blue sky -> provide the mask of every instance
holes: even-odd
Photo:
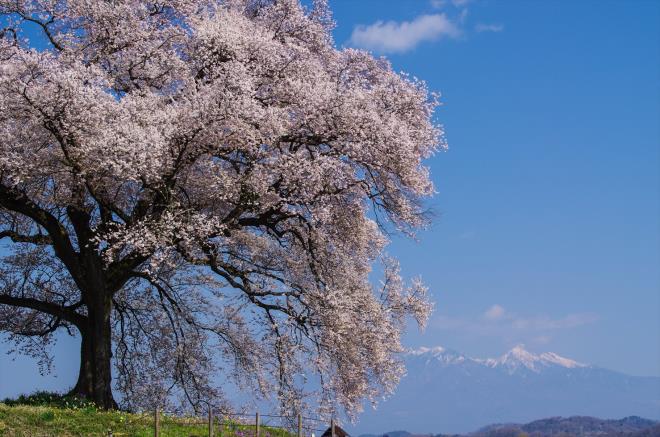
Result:
[[[444,125],[450,149],[428,161],[439,194],[430,202],[437,215],[433,228],[420,234],[418,243],[397,239],[388,251],[400,258],[406,274],[421,274],[433,292],[437,308],[424,335],[412,333],[406,338],[411,346],[443,345],[477,356],[496,356],[520,342],[532,351],[550,350],[575,359],[638,375],[660,375],[660,224],[659,220],[660,76],[660,3],[648,1],[532,1],[338,1],[331,2],[338,25],[335,33],[338,44],[359,45],[386,54],[396,69],[404,70],[427,81],[431,89],[442,92],[444,105],[437,111],[437,120]]]
[[[412,330],[405,338],[410,347],[443,345],[479,357],[500,355],[520,342],[533,352],[552,351],[571,358],[636,375],[660,375],[660,26],[660,2],[651,1],[455,1],[329,0],[337,22],[335,35],[338,46],[359,46],[387,55],[397,70],[404,70],[427,81],[431,89],[442,93],[443,106],[437,111],[437,121],[445,126],[449,149],[428,161],[438,193],[429,203],[437,215],[432,228],[419,234],[419,242],[396,237],[388,252],[401,260],[405,275],[421,275],[431,290],[437,308],[424,334]],[[64,338],[56,348],[55,374],[46,378],[36,377],[37,365],[31,360],[0,355],[0,397],[41,388],[64,390],[75,382],[78,356],[77,341]]]

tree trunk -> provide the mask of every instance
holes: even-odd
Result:
[[[69,394],[91,398],[91,394],[93,393],[93,364],[90,334],[88,334],[88,329],[80,329],[81,340],[80,357],[80,363],[78,379],[76,384]]]
[[[87,305],[88,313],[87,327],[80,327],[81,341],[80,366],[77,383],[70,393],[87,398],[92,401],[98,406],[105,409],[112,409],[118,407],[112,395],[111,362],[111,329],[110,320],[112,307],[110,298],[105,296],[95,296],[94,300]]]

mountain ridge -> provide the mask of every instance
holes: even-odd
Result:
[[[380,403],[376,411],[366,411],[360,417],[359,424],[350,430],[353,434],[388,429],[408,429],[420,434],[443,432],[457,434],[471,432],[488,423],[528,423],[540,417],[561,417],[584,416],[608,418],[638,416],[660,421],[660,377],[633,376],[576,361],[552,352],[534,354],[519,345],[497,358],[473,358],[460,352],[442,347],[424,347],[408,351],[403,357],[408,371],[393,396]]]
[[[484,364],[490,367],[504,367],[513,370],[519,367],[524,367],[530,370],[537,372],[543,367],[556,366],[567,368],[590,367],[596,367],[596,366],[584,364],[568,358],[563,357],[553,352],[544,352],[540,354],[534,354],[526,350],[523,344],[519,344],[498,358],[487,358],[485,359],[469,357],[454,350],[445,348],[441,346],[436,346],[431,348],[423,347],[417,349],[409,350],[406,355],[413,356],[431,356],[437,359],[443,357],[443,361],[450,363],[460,362],[470,360],[476,363]]]

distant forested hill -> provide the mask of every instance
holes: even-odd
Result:
[[[467,434],[427,434],[423,435],[415,434],[405,431],[394,431],[379,435],[363,435],[359,437],[524,437],[655,437],[660,437],[660,422],[632,416],[617,420],[606,420],[585,416],[575,416],[571,417],[555,417],[538,420],[524,424],[495,424],[486,426],[475,432]]]

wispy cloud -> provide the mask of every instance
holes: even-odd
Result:
[[[583,313],[579,314],[570,314],[564,317],[558,319],[554,319],[546,316],[541,316],[529,318],[514,318],[511,320],[513,328],[521,330],[527,330],[531,329],[539,331],[555,330],[560,329],[569,329],[596,322],[598,318],[595,314],[589,313]]]
[[[443,37],[456,38],[461,34],[459,27],[444,14],[429,14],[418,16],[414,20],[401,22],[391,21],[386,22],[380,21],[370,25],[358,25],[353,31],[349,41],[350,45],[382,53],[402,53],[413,49],[422,42],[438,40]]]
[[[497,304],[496,304],[492,306],[484,313],[484,317],[488,320],[497,320],[503,317],[505,313],[505,311],[503,307]]]
[[[480,23],[475,26],[475,31],[480,33],[485,32],[500,32],[504,30],[504,26],[500,24],[484,24]]]
[[[548,335],[543,335],[535,337],[532,339],[532,343],[538,345],[544,345],[550,343],[552,339],[552,337]]]
[[[514,335],[518,337],[522,335],[537,343],[543,343],[549,341],[551,333],[561,330],[567,330],[594,323],[599,320],[598,315],[591,313],[571,313],[559,318],[546,315],[523,316],[509,311],[499,304],[495,304],[487,308],[479,317],[451,317],[439,315],[434,317],[430,323],[430,327],[443,330],[450,330],[485,336],[501,336]]]
[[[430,0],[430,3],[432,7],[437,9],[441,9],[445,7],[450,4],[458,8],[466,6],[466,5],[472,1],[473,0]]]
[[[458,238],[462,240],[470,240],[474,239],[477,235],[477,232],[473,230],[468,230],[458,234]]]

